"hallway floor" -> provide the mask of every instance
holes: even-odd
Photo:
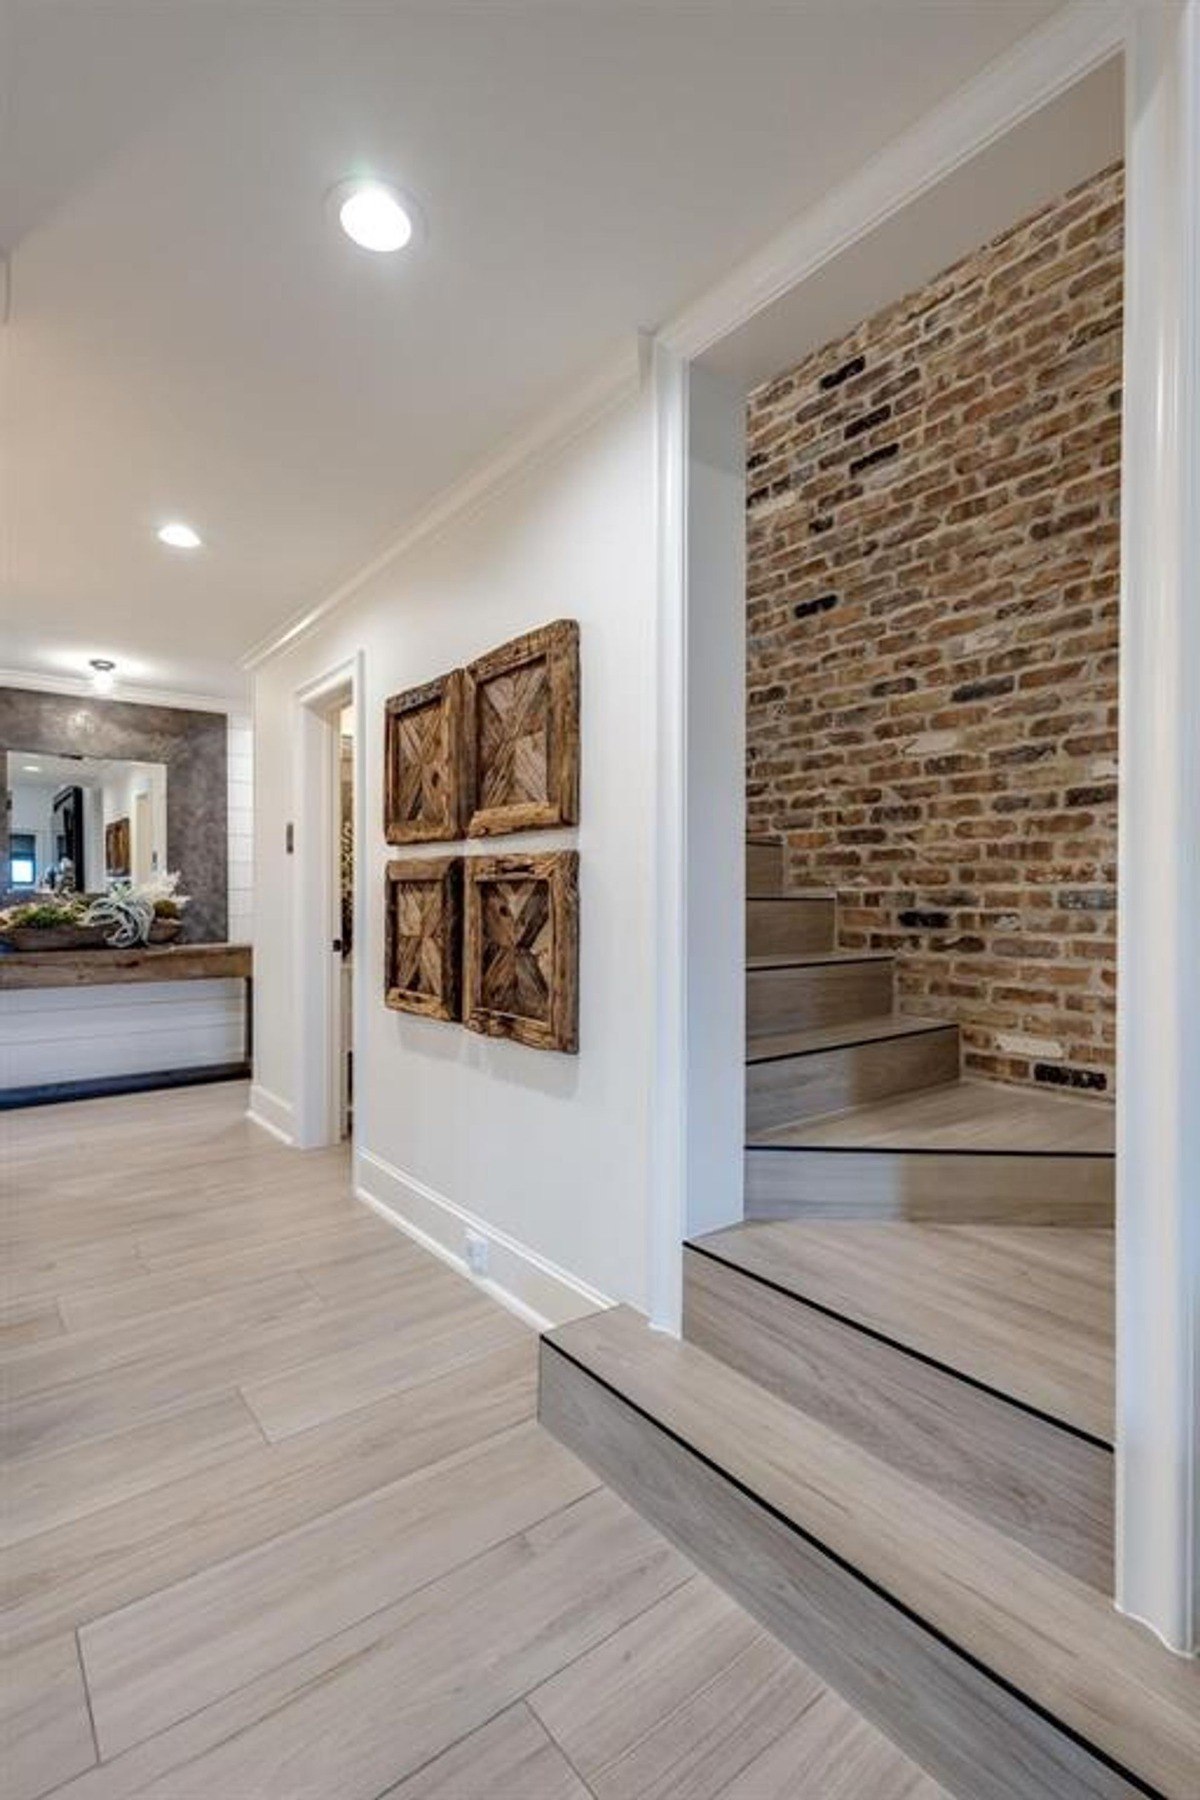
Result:
[[[350,1197],[344,1154],[290,1152],[244,1119],[245,1087],[228,1085],[25,1111],[0,1117],[5,1213],[5,1660],[0,1682],[5,1798],[154,1796],[158,1800],[567,1800],[737,1796],[741,1800],[935,1800],[939,1789],[535,1424],[535,1334]]]

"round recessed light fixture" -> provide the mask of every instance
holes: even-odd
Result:
[[[410,245],[416,230],[416,214],[412,203],[390,184],[372,178],[358,178],[344,181],[334,190],[333,199],[339,223],[346,235],[359,247],[375,253],[393,253]]]
[[[115,683],[115,662],[106,658],[93,658],[88,662],[92,673],[91,678],[93,686],[98,693],[108,693],[113,690]]]
[[[163,544],[174,549],[193,550],[201,546],[201,537],[190,525],[180,521],[174,521],[165,524],[158,530],[157,537]]]

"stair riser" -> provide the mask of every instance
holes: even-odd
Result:
[[[853,1150],[748,1149],[745,1160],[745,1218],[755,1220],[795,1218],[897,1220],[974,1224],[1112,1226],[1115,1214],[1113,1158],[1065,1155],[1057,1156]]]
[[[747,1033],[752,1036],[843,1023],[890,1013],[893,1002],[893,965],[890,960],[839,963],[750,971],[747,976],[746,1003]]]
[[[959,1074],[959,1046],[957,1026],[850,1045],[747,1066],[747,1128],[758,1132],[789,1121],[814,1117],[895,1095],[955,1081]]]
[[[829,950],[835,947],[836,907],[833,898],[796,897],[773,899],[748,899],[746,913],[746,949],[749,956],[798,953]]]
[[[783,851],[781,845],[746,843],[746,886],[748,895],[774,895],[782,892],[783,880]]]
[[[1112,1453],[1066,1428],[835,1317],[699,1250],[687,1248],[684,1265],[684,1337],[742,1374],[987,1522],[1079,1579],[1106,1591],[1112,1585]]]
[[[1133,1800],[1139,1791],[1001,1685],[663,1429],[546,1344],[542,1345],[539,1420],[780,1639],[961,1800]]]

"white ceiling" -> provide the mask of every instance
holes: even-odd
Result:
[[[505,435],[589,375],[634,331],[663,321],[1052,10],[1056,0],[640,0],[545,0],[540,4],[310,0],[8,0],[0,239],[12,253],[10,321],[6,331],[4,635],[0,666],[63,676],[99,653],[114,656],[128,682],[214,694],[234,691],[237,658],[276,626],[326,595]],[[322,198],[343,175],[362,169],[395,179],[421,200],[430,234],[418,251],[389,260],[355,251],[334,228]],[[193,556],[162,550],[153,529],[170,516],[194,522],[207,547]]]

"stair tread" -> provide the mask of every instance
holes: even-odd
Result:
[[[888,1014],[792,1031],[755,1036],[747,1044],[746,1062],[754,1064],[833,1049],[927,1033],[933,1031],[956,1031],[956,1025],[949,1021],[895,1014]]]
[[[836,890],[821,888],[794,888],[785,893],[747,894],[747,900],[776,903],[801,903],[815,901],[833,901],[837,899]]]
[[[1107,1444],[1112,1442],[1114,1409],[1114,1305],[1113,1232],[1103,1228],[935,1225],[895,1221],[814,1222],[793,1220],[736,1225],[698,1239],[697,1248]]]
[[[621,1306],[556,1329],[547,1341],[806,1536],[813,1539],[912,1614],[1126,1769],[1176,1800],[1191,1800],[1200,1753],[1200,1665],[1174,1657],[1143,1630],[1115,1612],[1109,1599],[941,1496],[686,1342],[655,1333],[631,1310]]]
[[[747,972],[756,972],[770,969],[825,965],[848,965],[857,963],[890,962],[895,960],[892,952],[832,950],[817,951],[773,953],[746,957]]]
[[[976,1081],[963,1081],[858,1106],[845,1112],[789,1122],[753,1135],[753,1147],[1028,1154],[1033,1155],[1113,1155],[1115,1126],[1112,1108],[1103,1103],[1040,1093]]]

